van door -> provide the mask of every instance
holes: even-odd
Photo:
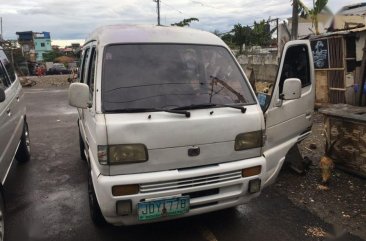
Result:
[[[6,97],[4,101],[0,103],[0,182],[3,183],[5,179],[15,152],[16,146],[14,146],[13,133],[14,133],[15,125],[14,120],[12,114],[12,103],[14,98],[14,94],[9,87],[10,86],[10,82],[7,75],[4,67],[0,60],[0,86],[5,92]]]
[[[86,109],[79,109],[79,116],[80,120],[79,125],[82,125],[80,129],[82,137],[83,137],[86,149],[87,151],[90,145],[96,146],[96,139],[95,132],[96,128],[95,111],[95,91],[96,63],[97,56],[96,49],[96,43],[92,41],[85,49],[83,54],[83,58],[80,80],[81,83],[86,83],[89,87],[90,95],[89,102],[90,106]],[[89,151],[85,154],[88,156]]]
[[[287,153],[293,145],[302,140],[311,133],[312,119],[314,110],[315,94],[315,84],[313,60],[309,41],[302,40],[288,42],[284,47],[275,83],[270,99],[264,102],[268,105],[262,107],[265,113],[266,127],[266,141],[263,150],[263,154],[267,161],[267,169],[265,185],[268,185],[274,181],[283,163]]]
[[[14,153],[17,148],[20,141],[21,136],[23,132],[24,122],[24,116],[26,111],[25,109],[24,98],[22,88],[20,83],[16,75],[14,70],[13,65],[9,60],[3,51],[0,51],[0,60],[2,63],[6,73],[7,73],[8,80],[10,84],[7,91],[9,91],[12,95],[11,105],[10,106],[12,123],[14,127],[12,137],[12,149]]]

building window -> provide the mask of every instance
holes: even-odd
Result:
[[[45,43],[41,43],[41,47],[45,47]]]

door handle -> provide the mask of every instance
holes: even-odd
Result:
[[[312,118],[312,112],[307,112],[305,116],[306,119],[308,119]]]
[[[18,95],[16,98],[16,99],[18,103],[20,99]]]
[[[6,111],[8,116],[11,116],[11,111],[9,107],[7,110],[8,111]]]

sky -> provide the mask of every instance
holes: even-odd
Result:
[[[157,24],[157,4],[152,0],[69,0],[0,0],[0,17],[2,17],[4,39],[17,39],[16,31],[51,32],[52,44],[63,46],[72,42],[82,42],[91,31],[100,26],[112,24]],[[291,0],[269,0],[265,1],[249,0],[160,0],[161,24],[169,25],[191,17],[199,18],[199,22],[194,22],[191,27],[209,31],[229,32],[234,24],[251,25],[256,21],[278,18],[283,20],[291,16]],[[349,4],[361,2],[357,0],[328,0],[328,6],[333,12],[337,12],[345,3]],[[308,7],[312,7],[312,0],[302,0]]]

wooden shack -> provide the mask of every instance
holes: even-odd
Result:
[[[362,84],[362,62],[366,57],[363,50],[365,48],[366,38],[366,27],[329,33],[317,36],[313,36],[310,38],[314,60],[316,84],[316,106],[325,106],[328,104],[334,104],[341,103],[354,105],[358,105],[358,96],[360,93],[360,87]]]
[[[327,150],[334,161],[337,167],[366,178],[366,107],[359,107],[343,104],[337,104],[335,105],[330,105],[327,107],[319,110],[325,117],[324,127],[325,127],[328,144]]]

